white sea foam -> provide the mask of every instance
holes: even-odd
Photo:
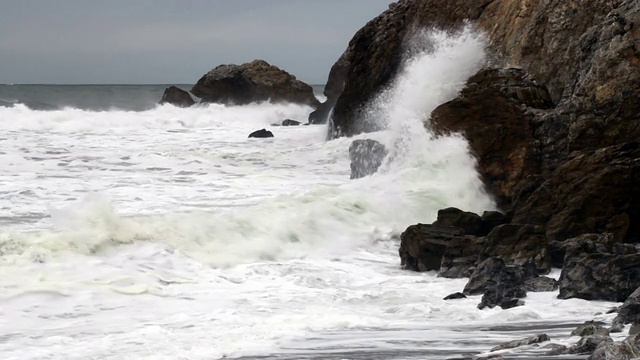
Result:
[[[148,359],[177,358],[200,359],[272,354],[293,358],[316,358],[345,351],[399,354],[409,351],[423,351],[423,358],[441,359],[444,353],[476,352],[527,333],[486,329],[495,325],[582,321],[612,304],[576,300],[560,301],[552,292],[532,295],[525,306],[505,311],[476,309],[477,297],[447,303],[441,298],[464,287],[465,279],[452,280],[400,270],[395,235],[411,223],[433,221],[439,208],[454,206],[478,212],[495,206],[483,190],[465,140],[458,136],[436,138],[424,130],[422,121],[432,108],[456,95],[465,79],[484,63],[483,38],[468,29],[456,35],[428,31],[420,41],[429,41],[434,52],[413,52],[397,82],[373,104],[372,117],[388,120],[386,131],[358,136],[376,138],[392,149],[392,155],[379,174],[349,182],[348,138],[324,142],[325,126],[272,127],[275,139],[246,139],[249,132],[287,118],[303,119],[311,109],[302,106],[260,104],[243,107],[212,106],[187,109],[164,106],[142,112],[93,112],[77,110],[33,111],[21,106],[0,109],[0,177],[3,187],[0,202],[0,353],[3,359]]]

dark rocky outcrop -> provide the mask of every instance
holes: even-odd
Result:
[[[387,154],[387,151],[385,146],[379,142],[371,139],[366,139],[362,140],[356,140],[352,142],[349,148],[349,156],[351,161],[350,165],[351,171],[350,179],[356,179],[371,175],[375,173],[381,165]]]
[[[159,104],[170,104],[179,107],[189,107],[195,104],[195,102],[188,92],[181,89],[175,86],[171,86],[166,88],[160,101]]]
[[[457,292],[446,296],[443,300],[451,300],[467,298],[467,296],[460,292]]]
[[[616,254],[597,250],[593,253],[577,252],[567,253],[559,282],[560,288],[559,298],[564,299],[575,297],[590,300],[604,300],[620,302],[625,301],[640,285],[640,253],[626,254]]]
[[[256,60],[242,65],[221,65],[208,72],[194,86],[191,91],[196,96],[201,97],[203,102],[209,102],[238,105],[242,105],[254,102],[264,101],[297,103],[317,107],[319,102],[314,95],[312,87],[298,80],[292,75],[262,60]]]
[[[558,290],[559,284],[555,279],[545,276],[541,276],[536,278],[530,279],[525,281],[524,288],[528,292],[550,292]]]
[[[247,137],[252,138],[269,138],[274,137],[273,133],[272,132],[265,129],[261,129],[253,132]]]
[[[433,224],[433,226],[444,227],[453,227],[458,228],[462,231],[464,235],[472,235],[481,236],[487,234],[483,234],[483,225],[482,218],[478,215],[474,213],[465,211],[452,207],[444,209],[438,211],[437,219]]]
[[[450,227],[440,227],[432,225],[422,224],[416,224],[408,227],[401,235],[401,243],[399,251],[401,259],[401,264],[403,268],[417,271],[428,271],[440,269],[443,255],[449,241],[455,237],[464,235],[463,231],[459,229]]]
[[[301,125],[301,122],[294,120],[290,119],[286,119],[282,121],[282,126],[296,126]]]
[[[573,336],[578,336],[582,337],[594,335],[605,336],[609,336],[609,331],[603,327],[604,323],[600,322],[591,321],[587,321],[582,325],[578,327],[570,333]]]
[[[640,323],[640,286],[627,298],[622,306],[618,310],[618,314],[613,321],[612,328],[621,325],[636,323]]]
[[[526,296],[524,285],[527,280],[535,278],[539,275],[535,266],[532,262],[519,266],[513,265],[508,267],[501,258],[496,257],[492,257],[479,264],[471,276],[463,291],[464,295],[472,295],[483,294],[481,302],[478,306],[479,308],[500,306],[504,309],[524,304],[519,299]]]

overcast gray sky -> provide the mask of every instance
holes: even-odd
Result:
[[[207,71],[221,63],[241,63],[261,58],[286,70],[308,83],[324,83],[330,67],[344,50],[354,33],[368,21],[386,9],[392,0],[35,0],[0,0],[0,83],[193,83]]]

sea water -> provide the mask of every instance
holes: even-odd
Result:
[[[185,109],[149,103],[153,93],[157,102],[163,87],[138,87],[123,97],[122,86],[64,87],[1,88],[6,107],[0,107],[0,359],[447,359],[485,352],[498,343],[546,331],[556,342],[570,343],[570,329],[615,305],[611,303],[556,299],[557,293],[529,293],[522,308],[478,310],[479,296],[447,302],[441,298],[464,287],[466,279],[442,279],[434,273],[413,273],[399,268],[398,236],[409,224],[433,222],[439,209],[452,206],[475,212],[497,209],[474,169],[476,165],[463,136],[434,137],[423,122],[434,107],[456,96],[466,79],[485,64],[485,38],[468,29],[456,35],[427,31],[417,39],[425,47],[409,52],[399,79],[369,104],[368,120],[384,125],[385,131],[325,142],[327,126],[273,127],[286,118],[304,120],[313,109],[301,105],[261,103],[238,107],[212,104]],[[349,181],[348,146],[355,138],[374,138],[389,147],[391,156],[376,175]],[[269,128],[276,137],[269,139],[247,139],[248,133],[261,128]],[[33,101],[50,105],[46,110],[19,100],[27,92]],[[514,356],[540,358],[536,349]],[[47,96],[47,92],[67,92],[65,96]],[[107,94],[114,93],[111,106]]]

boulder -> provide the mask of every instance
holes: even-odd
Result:
[[[272,132],[265,129],[261,129],[253,132],[247,137],[252,138],[267,138],[274,137],[273,133]]]
[[[518,340],[516,340],[501,344],[495,347],[490,350],[492,352],[507,349],[511,349],[523,346],[545,342],[551,340],[547,334],[539,334],[533,336]]]
[[[558,281],[552,278],[544,276],[541,276],[536,278],[530,279],[525,281],[524,288],[528,292],[550,292],[558,290],[559,285]]]
[[[609,330],[608,330],[602,326],[605,323],[593,321],[588,321],[581,325],[571,332],[571,336],[578,336],[582,337],[594,335],[605,336],[609,336]]]
[[[618,324],[622,325],[640,322],[640,286],[626,299],[622,306],[618,309],[618,313],[616,317],[613,321],[612,328]]]
[[[446,296],[443,300],[451,300],[467,298],[467,296],[460,292],[457,292]]]
[[[499,306],[504,310],[515,307],[524,305],[524,301],[518,299],[526,297],[526,292],[522,286],[513,286],[513,284],[503,284],[499,283],[494,286],[488,287],[484,292],[481,301],[478,306],[479,309],[483,309],[487,307],[492,308]]]
[[[566,256],[565,264],[560,277],[560,290],[558,298],[562,299],[573,298],[579,298],[587,300],[604,300],[618,302],[625,301],[640,285],[640,254],[618,255],[607,253],[593,253],[580,256]]]
[[[438,210],[437,219],[433,224],[434,226],[443,227],[453,227],[461,229],[465,235],[487,235],[482,233],[483,227],[482,218],[477,214],[470,212],[466,212],[456,208],[449,208]]]
[[[374,174],[379,168],[387,154],[385,146],[377,141],[370,139],[366,139],[362,140],[356,140],[352,142],[349,148],[349,154],[351,162],[351,179],[357,179]]]
[[[464,295],[471,295],[484,294],[478,308],[500,306],[504,309],[525,304],[517,299],[527,296],[524,288],[525,281],[537,277],[537,271],[533,263],[528,263],[521,266],[507,266],[502,259],[496,257],[492,257],[481,263],[475,270],[471,276],[463,291]]]
[[[440,269],[443,255],[448,241],[457,236],[463,235],[463,231],[457,228],[445,227],[438,227],[433,225],[421,224],[416,224],[408,227],[401,235],[401,242],[399,250],[399,254],[401,259],[401,264],[403,268],[415,271],[428,271]]]
[[[175,86],[171,86],[166,88],[160,101],[159,104],[165,104],[167,103],[179,107],[189,107],[195,104],[195,102],[188,92],[181,89]]]
[[[203,102],[210,102],[235,105],[243,105],[255,102],[265,101],[295,103],[316,107],[320,104],[313,92],[312,87],[296,79],[296,77],[261,59],[240,65],[221,65],[208,72],[194,86],[191,91],[195,95],[201,98]]]
[[[301,122],[294,120],[290,119],[286,119],[282,122],[282,126],[297,126],[301,125]]]

